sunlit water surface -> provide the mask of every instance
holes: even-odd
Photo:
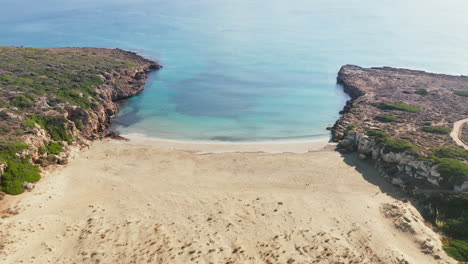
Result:
[[[252,141],[323,138],[328,136],[325,128],[334,123],[347,98],[336,84],[336,74],[342,64],[355,64],[365,66],[388,66],[407,67],[454,74],[468,74],[468,21],[466,17],[467,1],[426,1],[386,0],[381,1],[361,0],[348,1],[336,0],[165,0],[66,0],[16,0],[2,2],[0,21],[0,45],[48,47],[75,46],[122,48],[136,51],[161,63],[165,68],[151,76],[143,93],[129,100],[114,123],[114,128],[123,134],[186,140],[209,140]]]

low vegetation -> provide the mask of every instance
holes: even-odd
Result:
[[[438,165],[438,170],[443,178],[443,180],[440,184],[442,187],[451,188],[455,185],[460,185],[466,180],[468,180],[468,164],[456,159],[452,158],[443,158],[433,157],[429,160]]]
[[[446,127],[439,127],[429,126],[426,126],[421,128],[421,130],[425,132],[439,134],[449,134],[451,130],[450,128]]]
[[[464,160],[468,160],[468,150],[467,150],[460,148],[440,147],[433,149],[433,154],[435,157],[442,158],[450,158]]]
[[[61,153],[63,148],[63,144],[59,142],[55,142],[51,141],[46,147],[46,149],[47,153],[52,154],[57,154]]]
[[[462,194],[456,194],[458,195],[438,193],[440,194],[434,194],[428,197],[424,196],[419,197],[423,209],[422,212],[426,219],[430,221],[445,232],[448,235],[453,238],[444,241],[444,248],[448,255],[460,261],[468,261],[468,195]]]
[[[382,115],[376,116],[376,120],[383,122],[393,122],[397,120],[398,118],[399,117],[395,115],[391,115],[385,114],[386,115]]]
[[[67,131],[66,126],[67,120],[62,116],[58,116],[36,115],[32,115],[27,118],[26,125],[30,127],[34,127],[36,123],[37,124],[48,132],[52,139],[58,141],[66,141],[72,144],[72,137]]]
[[[368,130],[367,135],[376,139],[378,143],[383,144],[384,146],[383,151],[386,153],[392,152],[397,153],[404,152],[410,154],[417,154],[419,153],[419,149],[409,141],[401,139],[396,139],[392,138],[382,130]]]
[[[422,109],[420,107],[408,104],[396,104],[380,102],[381,103],[374,103],[373,105],[381,109],[386,110],[396,110],[408,112],[414,112],[412,113],[420,112]]]
[[[456,91],[455,94],[461,96],[468,97],[468,91],[463,91],[459,90],[461,91]]]
[[[0,164],[5,164],[7,167],[1,178],[0,187],[1,191],[12,194],[18,194],[24,192],[23,185],[24,182],[34,182],[40,180],[40,169],[31,163],[28,157],[21,157],[17,155],[28,148],[27,144],[20,142],[0,142]]]

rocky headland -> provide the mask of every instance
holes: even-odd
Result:
[[[357,152],[360,159],[372,162],[381,176],[390,182],[401,187],[418,200],[417,206],[428,221],[453,238],[443,242],[446,250],[452,257],[462,261],[468,261],[468,243],[466,239],[468,235],[468,148],[466,144],[468,131],[468,77],[429,73],[428,72],[385,67],[381,68],[363,68],[347,64],[340,69],[337,80],[351,97],[341,113],[341,117],[331,129],[333,141],[338,142],[338,149],[342,152]]]
[[[40,48],[0,47],[0,190],[15,195],[33,187],[32,183],[40,179],[40,169],[55,164],[66,164],[74,146],[87,145],[89,141],[106,136],[111,119],[118,111],[122,100],[137,94],[143,90],[149,72],[162,68],[157,62],[146,59],[133,52],[116,49],[84,48]]]
[[[468,152],[450,136],[456,122],[468,118],[468,105],[465,93],[468,89],[468,76],[452,76],[411,70],[391,68],[363,68],[351,65],[341,67],[338,76],[338,81],[351,98],[343,109],[341,117],[331,129],[333,141],[338,142],[343,151],[358,151],[362,159],[372,159],[377,161],[383,175],[395,183],[408,187],[433,187],[461,189],[468,178],[467,170]],[[450,163],[461,170],[445,173],[444,168],[449,167]],[[462,129],[454,135],[462,142],[466,136]]]

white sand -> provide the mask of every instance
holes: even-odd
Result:
[[[274,154],[270,153],[232,153],[198,154],[193,152],[224,152],[223,146],[192,145],[191,147],[144,139],[133,139],[129,142],[109,140],[95,142],[89,150],[85,150],[66,167],[44,177],[33,191],[20,196],[8,197],[6,203],[16,214],[0,221],[0,263],[330,263],[455,263],[442,252],[438,236],[423,224],[421,217],[411,205],[394,199],[370,181],[387,188],[369,167],[360,164],[359,171],[365,172],[366,177],[345,162],[339,153],[331,151]],[[306,152],[295,146],[244,146],[243,151],[271,151]],[[433,255],[439,255],[442,260],[435,260]],[[241,150],[231,146],[230,151]],[[190,151],[176,150],[184,147]]]

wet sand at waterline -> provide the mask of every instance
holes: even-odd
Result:
[[[3,209],[19,214],[10,214],[0,222],[0,262],[5,263],[414,263],[454,263],[442,250],[439,236],[424,224],[422,218],[410,203],[393,198],[396,191],[381,180],[371,166],[356,162],[352,156],[345,156],[327,149],[307,151],[284,145],[286,153],[277,153],[280,147],[237,149],[243,151],[260,150],[264,152],[235,152],[235,146],[210,145],[194,144],[190,147],[165,143],[155,140],[133,138],[129,141],[110,140],[96,141],[87,149],[80,151],[68,165],[46,174],[33,191],[3,200]]]

